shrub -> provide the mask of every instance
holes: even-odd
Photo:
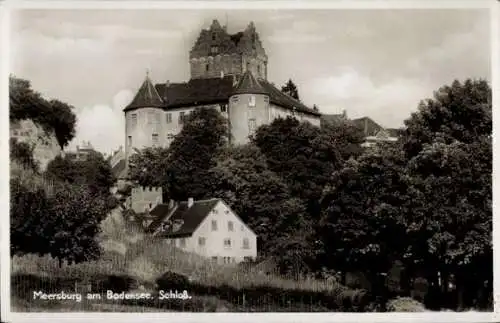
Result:
[[[182,291],[183,289],[187,289],[189,285],[189,279],[184,275],[169,271],[160,276],[156,281],[159,290],[177,290]]]
[[[399,297],[389,301],[387,304],[387,311],[392,312],[424,312],[425,308],[423,304],[411,298],[407,297]]]

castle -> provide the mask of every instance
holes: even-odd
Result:
[[[233,34],[228,34],[226,26],[222,26],[215,19],[209,28],[202,30],[190,53],[190,80],[182,83],[173,83],[153,84],[148,74],[132,101],[124,110],[125,118],[125,137],[124,167],[127,168],[129,157],[137,150],[153,146],[168,147],[174,138],[179,133],[188,114],[196,108],[207,107],[216,109],[227,119],[230,132],[229,143],[238,145],[248,142],[250,136],[259,126],[271,123],[275,118],[292,116],[319,126],[321,114],[317,111],[308,107],[299,101],[283,93],[267,80],[268,68],[268,58],[252,21],[244,31]]]

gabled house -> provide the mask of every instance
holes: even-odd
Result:
[[[163,238],[184,251],[194,253],[209,258],[213,261],[222,264],[233,264],[257,258],[257,236],[222,199],[212,199],[195,201],[191,198],[184,202],[165,204],[159,204],[150,211],[150,215],[155,219],[148,227],[146,231],[154,236]]]
[[[362,130],[365,137],[365,142],[361,145],[364,147],[369,147],[374,145],[378,142],[396,142],[399,136],[393,136],[397,133],[393,129],[389,130],[384,128],[368,117],[363,117],[357,119],[351,120],[355,125]]]

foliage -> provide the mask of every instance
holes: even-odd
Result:
[[[78,160],[74,160],[67,156],[65,157],[58,156],[49,163],[47,167],[46,174],[52,178],[59,181],[66,182],[71,184],[86,185],[89,191],[100,196],[104,199],[110,197],[110,190],[114,183],[115,179],[112,173],[110,164],[104,159],[103,155],[97,152],[90,152],[86,159]]]
[[[10,159],[19,163],[24,167],[32,170],[38,172],[39,168],[39,164],[34,157],[33,150],[34,152],[34,148],[27,143],[23,142],[18,142],[16,138],[10,138]]]
[[[84,187],[49,181],[33,187],[21,177],[13,177],[11,181],[11,201],[10,205],[11,227],[11,250],[13,254],[22,254],[31,253],[43,255],[47,253],[60,260],[60,264],[64,261],[71,263],[80,262],[95,258],[99,255],[99,248],[95,238],[99,230],[99,224],[108,210],[108,206],[102,197],[94,195]]]
[[[322,195],[323,190],[331,175],[341,164],[341,158],[329,132],[305,122],[301,122],[294,118],[289,117],[285,119],[279,118],[274,120],[271,124],[259,127],[252,140],[266,156],[269,169],[279,175],[289,187],[293,195],[307,201],[319,201]]]
[[[485,80],[472,80],[468,79],[463,83],[456,80],[451,84],[442,87],[434,93],[434,98],[422,101],[419,105],[418,112],[413,113],[409,119],[405,121],[406,127],[404,135],[404,149],[411,158],[420,151],[424,144],[429,144],[438,138],[448,144],[456,140],[466,143],[471,143],[478,137],[492,134],[492,108],[491,89]]]
[[[74,113],[74,107],[58,100],[54,100],[48,101],[42,97],[39,93],[33,90],[29,81],[10,76],[9,82],[10,100],[9,118],[11,122],[26,119],[31,119],[36,123],[42,126],[45,131],[50,132],[54,131],[59,144],[62,147],[66,146],[75,136],[76,117]]]
[[[297,87],[294,82],[293,82],[290,78],[284,86],[282,86],[281,91],[286,94],[297,100],[300,100],[299,95],[299,93]]]
[[[387,305],[387,310],[390,312],[425,312],[425,307],[420,303],[419,302],[408,297],[398,297],[398,298],[390,300]]]
[[[333,124],[327,123],[322,125],[322,129],[326,134],[331,142],[333,142],[335,147],[338,151],[343,160],[347,160],[351,158],[358,158],[364,150],[361,145],[366,140],[363,131],[356,126],[351,120],[342,120]]]
[[[129,176],[138,185],[146,187],[162,187],[166,192],[168,183],[168,173],[167,173],[169,162],[169,156],[170,152],[169,149],[161,147],[148,147],[132,155],[129,160]]]
[[[208,170],[215,165],[215,157],[226,144],[228,139],[228,134],[227,121],[217,110],[210,108],[201,108],[193,111],[189,116],[181,131],[175,138],[171,144],[169,149],[170,153],[167,169],[167,174],[169,181],[169,192],[174,200],[186,200],[190,197],[197,199],[203,198],[210,194],[205,188],[208,178]]]

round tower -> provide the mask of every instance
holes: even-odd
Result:
[[[126,167],[128,170],[128,162],[130,157],[136,150],[140,150],[146,147],[159,146],[163,145],[166,137],[165,130],[165,113],[163,109],[163,101],[148,75],[147,74],[145,79],[131,103],[123,110],[125,115],[125,155]]]
[[[228,114],[231,138],[230,143],[238,145],[248,143],[250,137],[259,126],[270,123],[270,109],[269,96],[263,85],[254,76],[250,70],[247,70],[242,76],[229,99]]]

